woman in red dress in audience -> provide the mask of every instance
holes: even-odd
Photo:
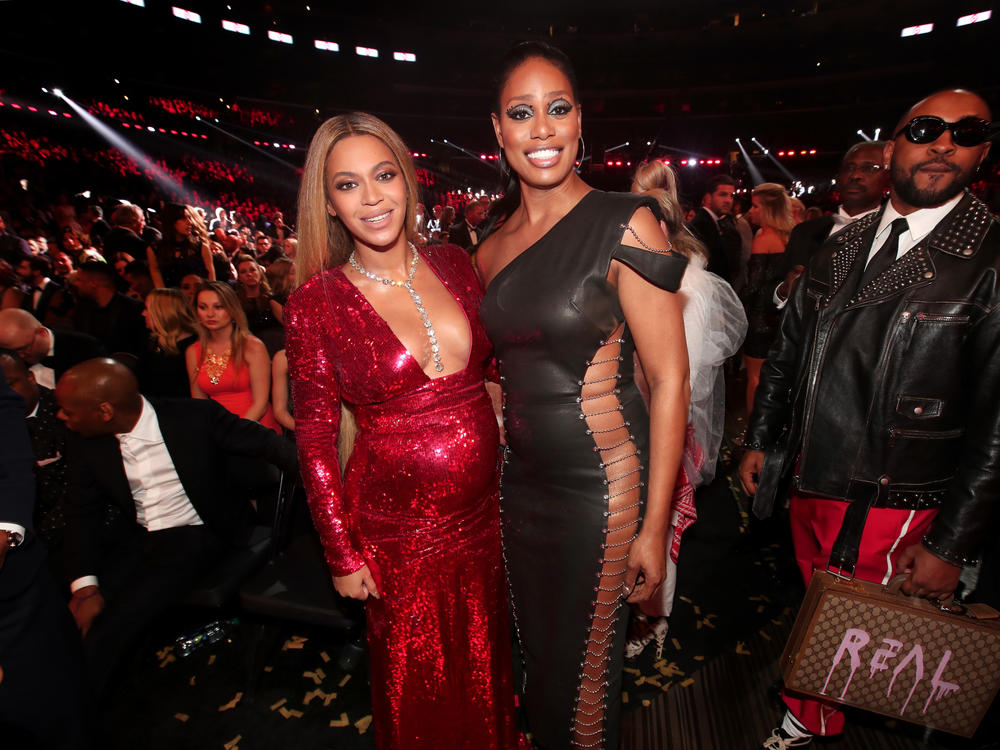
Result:
[[[478,318],[481,290],[467,254],[455,246],[439,246],[419,251],[412,245],[418,185],[408,149],[388,126],[370,115],[356,113],[328,119],[314,136],[305,164],[299,202],[298,286],[285,307],[287,354],[294,398],[297,441],[308,500],[338,593],[365,601],[377,748],[487,749],[516,747],[509,629],[501,563],[498,493],[498,423],[483,381],[491,347]],[[342,477],[336,444],[343,427],[342,404],[350,408],[358,431]]]
[[[245,315],[234,291],[224,282],[208,281],[196,296],[196,312],[200,338],[186,350],[186,364],[191,387],[191,396],[197,398],[211,398],[242,418],[256,421],[276,431],[280,431],[270,406],[270,359],[263,343],[249,332]]]

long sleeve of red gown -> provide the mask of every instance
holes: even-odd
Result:
[[[328,310],[321,295],[312,295],[308,289],[303,289],[301,294],[294,295],[285,307],[286,351],[292,388],[297,442],[301,471],[313,521],[322,542],[329,568],[333,576],[346,576],[366,564],[354,537],[348,512],[343,501],[343,490],[337,448],[341,411],[340,385],[333,355],[333,343],[325,318]]]

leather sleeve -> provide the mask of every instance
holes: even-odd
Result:
[[[938,557],[957,565],[974,565],[984,544],[987,528],[1000,503],[1000,303],[991,311],[971,329],[965,345],[969,356],[968,371],[973,374],[968,385],[972,390],[969,405],[964,447],[949,494],[949,500],[941,509],[924,541],[925,546]]]
[[[650,283],[667,291],[676,292],[679,288],[688,261],[684,256],[671,252],[653,252],[630,246],[621,244],[612,252],[612,258],[624,263]]]

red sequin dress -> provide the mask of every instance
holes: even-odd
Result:
[[[196,383],[205,395],[219,403],[232,413],[241,416],[253,405],[250,371],[245,363],[236,371],[231,357],[214,384],[203,365],[199,368],[196,378]],[[281,432],[280,427],[273,415],[272,408],[269,402],[265,412],[257,422],[277,432]],[[201,361],[201,351],[200,342],[196,341],[191,345],[195,348],[196,361]]]
[[[302,471],[314,523],[322,539],[331,575],[343,577],[367,563],[383,598],[366,600],[376,745],[381,749],[406,748],[485,750],[516,747],[509,629],[499,530],[497,421],[484,385],[484,370],[491,348],[477,315],[482,292],[467,255],[455,246],[426,247],[422,258],[459,302],[469,322],[473,339],[469,361],[464,371],[431,379],[355,286],[337,269],[315,276],[294,293],[286,306],[287,354],[296,410],[296,433]],[[342,399],[354,410],[359,432],[342,483],[336,447]]]

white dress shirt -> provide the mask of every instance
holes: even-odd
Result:
[[[55,390],[56,381],[54,369],[45,365],[38,363],[29,368],[34,375],[37,383],[51,390]],[[50,343],[46,358],[54,356],[55,346],[55,340],[54,335],[51,329],[46,328]]]
[[[116,434],[120,447],[124,469],[135,504],[137,522],[149,531],[155,531],[191,525],[204,525],[186,493],[175,468],[164,441],[155,411],[146,398],[142,396],[142,409],[138,420],[132,430],[126,433]],[[97,576],[84,576],[71,583],[71,592],[88,585],[97,585]]]
[[[890,225],[895,219],[902,218],[907,220],[908,230],[901,234],[898,241],[897,260],[927,236],[948,213],[954,208],[964,195],[963,191],[946,203],[936,207],[920,209],[904,216],[895,210],[890,200],[887,204],[877,230],[873,244],[869,252],[866,266],[885,243],[890,233]]]

